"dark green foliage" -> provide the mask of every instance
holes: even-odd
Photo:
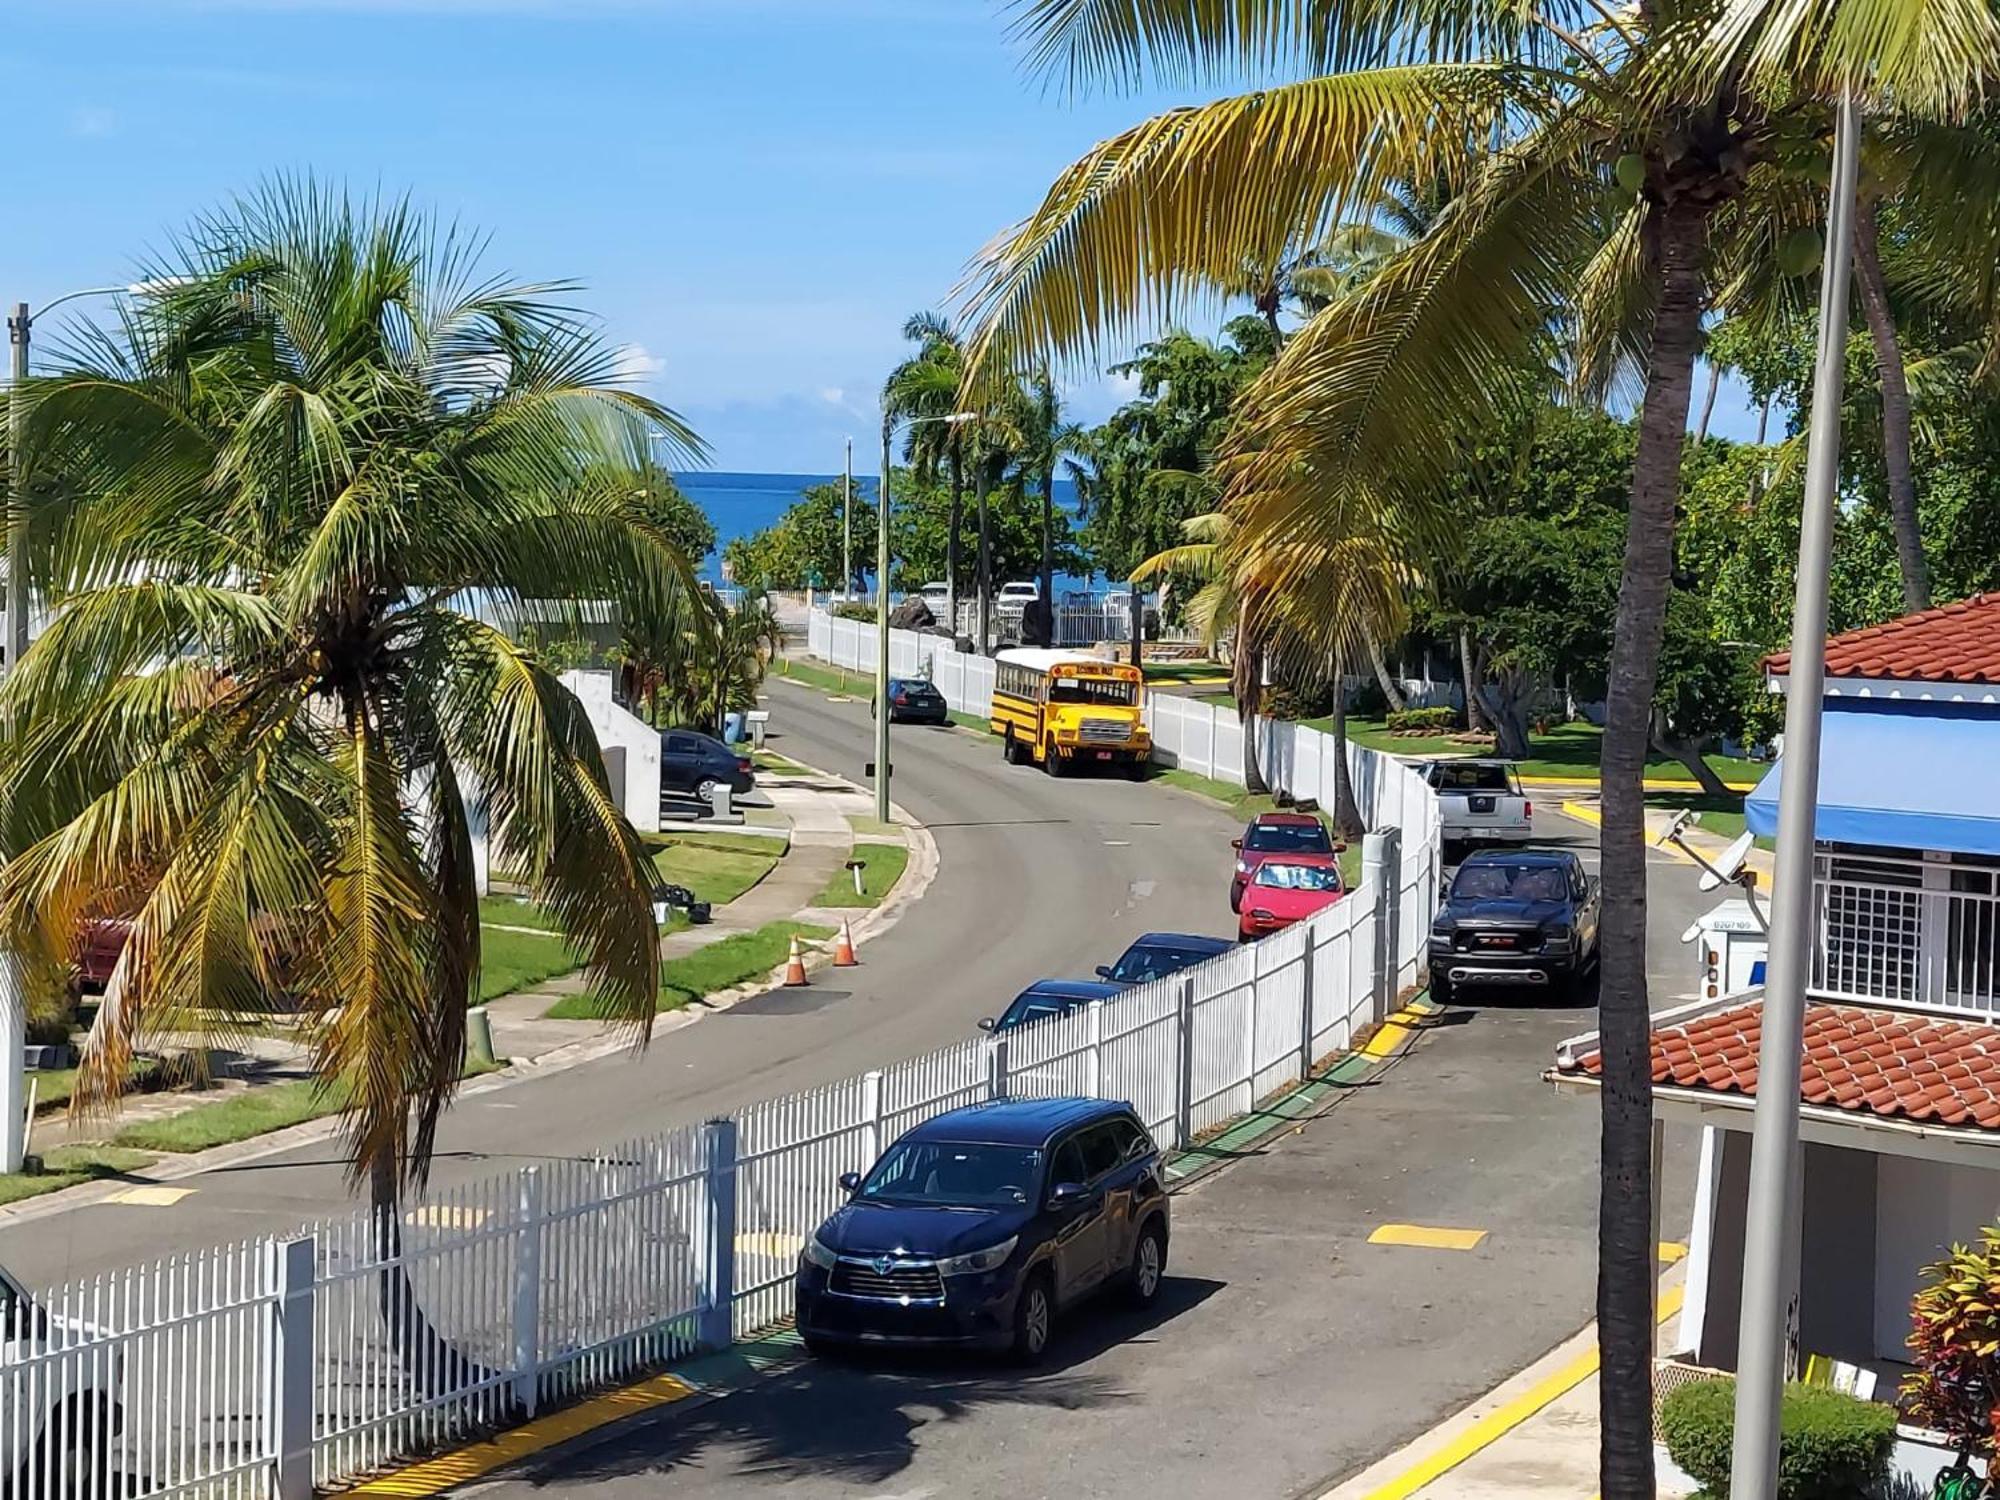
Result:
[[[877,623],[877,608],[864,602],[844,602],[833,604],[831,612],[834,617],[870,624]]]
[[[1895,1439],[1895,1409],[1821,1387],[1791,1384],[1783,1392],[1777,1500],[1854,1500],[1880,1489]],[[1733,1379],[1721,1378],[1690,1383],[1671,1392],[1663,1404],[1659,1427],[1671,1458],[1712,1497],[1728,1494],[1735,1392]]]
[[[1450,705],[1388,712],[1385,725],[1390,732],[1413,730],[1454,730],[1462,727],[1460,711]]]
[[[948,483],[921,484],[909,472],[897,471],[892,514],[892,579],[895,587],[908,590],[945,577],[950,506]],[[1042,503],[1037,476],[1024,477],[1018,468],[1007,471],[989,492],[988,502],[992,555],[992,583],[996,593],[1003,582],[1036,578],[1040,563]],[[1088,561],[1076,544],[1066,512],[1059,506],[1054,513],[1052,531],[1054,570],[1080,574],[1088,569]],[[977,551],[976,511],[968,488],[960,553],[960,598],[973,598]]]
[[[840,588],[855,585],[871,570],[874,561],[877,522],[875,505],[857,483],[853,489],[850,520],[844,521],[843,486],[837,482],[810,486],[771,528],[726,543],[722,554],[735,582],[749,587],[773,589]],[[851,551],[856,578],[843,581],[844,558]]]

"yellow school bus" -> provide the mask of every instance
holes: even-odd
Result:
[[[1150,736],[1143,723],[1144,681],[1138,668],[1075,652],[1046,649],[1010,649],[997,655],[991,717],[992,733],[1002,737],[1005,756],[1011,764],[1037,763],[1052,775],[1094,765],[1118,765],[1135,778],[1141,775],[1151,753]]]

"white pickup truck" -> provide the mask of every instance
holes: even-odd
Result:
[[[1513,764],[1504,761],[1465,759],[1428,762],[1421,771],[1437,798],[1445,844],[1496,843],[1525,843],[1533,840],[1532,804],[1525,795]]]
[[[110,1494],[111,1465],[122,1414],[118,1396],[123,1362],[116,1343],[107,1344],[96,1329],[51,1313],[0,1267],[0,1496]]]

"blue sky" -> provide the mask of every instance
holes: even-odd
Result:
[[[1175,100],[1162,94],[1067,100],[1022,74],[999,0],[13,0],[0,71],[11,135],[0,298],[38,303],[78,287],[114,281],[190,216],[276,172],[308,171],[358,188],[400,192],[490,234],[489,266],[527,278],[574,277],[641,385],[683,413],[714,446],[716,468],[806,473],[838,470],[843,437],[857,438],[857,469],[874,470],[875,391],[903,350],[898,329],[908,312],[940,304],[974,251],[1034,205],[1056,173],[1100,137]],[[1116,403],[1116,381],[1079,375],[1070,392],[1078,416],[1095,419]],[[1716,429],[1742,436],[1752,425],[1726,394]]]

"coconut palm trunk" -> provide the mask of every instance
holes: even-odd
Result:
[[[1337,661],[1335,668],[1335,686],[1332,717],[1335,755],[1334,776],[1334,828],[1339,839],[1350,843],[1364,836],[1368,830],[1355,801],[1349,767],[1347,731],[1347,696],[1344,684],[1345,663]]]
[[[1390,710],[1399,712],[1407,709],[1407,698],[1400,685],[1390,672],[1380,640],[1373,631],[1365,631],[1366,647],[1373,672]]]
[[[1708,203],[1690,193],[1656,205],[1647,217],[1648,252],[1659,286],[1635,460],[1602,742],[1602,908],[1600,1027],[1603,1061],[1599,1202],[1600,1469],[1605,1500],[1649,1500],[1653,1493],[1651,1338],[1657,1268],[1652,1238],[1650,1012],[1645,962],[1647,902],[1643,783],[1672,563],[1675,507],[1704,307]]]
[[[1053,589],[1053,547],[1055,460],[1053,445],[1046,456],[1042,479],[1042,502],[1039,589],[1042,604],[1046,611],[1050,629],[1049,645],[1056,645],[1056,616]]]
[[[950,495],[946,547],[947,619],[945,624],[955,639],[959,633],[958,607],[961,566],[961,539],[963,527],[963,455],[960,435],[955,429],[951,437],[949,455],[950,479]]]
[[[1270,790],[1260,766],[1257,745],[1257,718],[1261,708],[1263,665],[1263,651],[1251,598],[1246,597],[1239,607],[1237,629],[1232,658],[1232,694],[1235,700],[1241,729],[1243,774],[1246,791],[1254,795],[1267,794]]]
[[[1905,608],[1911,612],[1930,608],[1931,598],[1913,478],[1911,434],[1911,399],[1898,335],[1880,259],[1877,198],[1864,193],[1855,209],[1854,262],[1857,283],[1879,373],[1885,475]]]
[[[989,506],[990,462],[983,454],[975,467],[975,499],[977,519],[977,552],[976,575],[978,637],[977,649],[983,655],[991,648],[990,622],[992,597],[991,570],[991,539]]]

